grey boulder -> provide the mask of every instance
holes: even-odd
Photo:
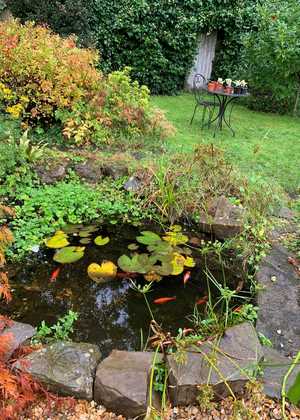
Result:
[[[112,410],[118,414],[121,414],[127,417],[134,417],[146,415],[149,398],[149,377],[154,357],[154,353],[148,352],[132,352],[113,350],[111,354],[99,364],[96,374],[94,393],[94,398],[96,402],[102,404],[107,408]],[[157,393],[153,391],[153,405],[158,408],[159,406],[159,398]],[[160,356],[158,355],[157,360],[160,360]]]
[[[202,231],[206,233],[210,233],[214,234],[217,238],[222,240],[233,237],[238,234],[242,232],[244,220],[245,213],[245,209],[241,207],[231,204],[229,200],[225,196],[221,196],[221,197],[215,200],[210,206],[207,212],[200,215],[200,219],[199,226]]]
[[[284,377],[291,365],[292,361],[293,360],[280,354],[279,352],[272,348],[264,348],[264,360],[262,365],[263,369],[263,380],[262,378],[264,392],[268,397],[280,399],[282,391],[282,385]],[[300,364],[293,369],[292,373],[288,377],[286,389],[288,390],[293,384],[297,376],[300,372]]]
[[[31,374],[36,379],[46,386],[50,390],[59,394],[67,396],[72,396],[83,399],[92,400],[93,396],[93,385],[95,370],[100,359],[101,355],[98,346],[86,343],[82,343],[64,342],[60,341],[53,344],[47,345],[41,349],[33,352],[24,358],[27,363],[16,364],[16,367]]]
[[[228,386],[235,393],[240,392],[243,388],[249,377],[256,369],[263,356],[262,348],[260,344],[254,328],[251,323],[244,323],[227,329],[223,337],[217,341],[203,344],[199,346],[195,346],[187,351],[186,363],[181,364],[177,362],[176,355],[171,355],[167,356],[167,364],[169,372],[169,389],[171,401],[175,405],[183,405],[196,404],[200,391],[201,385],[211,384],[213,388],[216,399],[221,399],[227,397],[230,393]]]

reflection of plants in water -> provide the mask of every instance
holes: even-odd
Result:
[[[46,325],[45,321],[42,321],[41,325],[39,326],[35,335],[32,339],[32,343],[35,344],[61,340],[69,340],[69,336],[73,331],[73,326],[74,322],[78,319],[78,314],[69,309],[69,312],[64,316],[58,319],[57,323],[51,326],[50,327]]]

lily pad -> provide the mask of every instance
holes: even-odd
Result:
[[[91,243],[92,239],[88,237],[86,238],[79,239],[81,240],[79,241],[80,243],[85,245]]]
[[[57,231],[54,236],[53,236],[45,241],[46,246],[49,248],[57,249],[67,247],[65,246],[69,245],[69,241],[67,239],[67,235],[65,232],[61,231]]]
[[[97,283],[102,283],[115,278],[117,273],[117,266],[111,261],[103,261],[101,265],[94,263],[90,264],[87,271],[90,278]]]
[[[194,259],[191,257],[186,257],[185,259],[184,266],[187,267],[191,268],[195,267],[196,263]]]
[[[82,258],[84,254],[85,247],[68,246],[57,251],[56,252],[53,258],[53,260],[62,264],[71,263],[75,262]]]
[[[144,254],[137,254],[135,255],[131,258],[125,255],[121,256],[118,260],[118,264],[119,266],[124,272],[133,273],[147,274],[148,272],[153,270],[153,267],[157,260],[156,258],[147,254],[143,253]]]
[[[140,243],[141,243],[145,245],[153,245],[161,241],[161,240],[160,236],[153,232],[149,231],[142,231],[141,234],[141,236],[139,236],[135,239]]]
[[[110,240],[109,237],[103,237],[100,235],[101,236],[97,236],[94,241],[96,245],[101,246],[103,246],[109,243]]]
[[[184,271],[185,257],[177,253],[174,253],[174,255],[172,261],[173,270],[171,274],[176,276],[177,275],[181,274]]]
[[[158,274],[158,273],[154,271],[150,271],[150,272],[144,275],[145,280],[151,282],[156,281],[160,281],[162,278],[162,276]]]
[[[164,237],[163,235],[163,240],[168,242],[169,243],[174,246],[186,244],[187,243],[189,239],[188,236],[185,235],[180,232],[174,231],[168,231]]]
[[[139,247],[137,244],[133,243],[128,245],[128,249],[132,251],[135,251],[140,248]]]

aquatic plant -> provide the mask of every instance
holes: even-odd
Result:
[[[187,267],[191,268],[195,266],[195,262],[193,258],[188,255],[192,252],[188,247],[183,248],[178,245],[185,245],[188,241],[188,237],[181,232],[181,226],[174,226],[161,238],[156,232],[146,231],[142,231],[140,235],[136,237],[137,242],[146,246],[147,252],[140,253],[136,252],[138,248],[135,244],[130,244],[130,250],[134,250],[131,256],[123,255],[118,259],[118,266],[124,271],[130,273],[142,273],[147,281],[159,281],[162,277],[171,275],[176,276],[181,274]]]
[[[55,254],[54,255],[53,260],[59,263],[64,264],[69,264],[77,261],[83,257],[84,253],[85,247],[70,246],[67,246],[67,247],[57,250]]]
[[[91,263],[88,267],[88,276],[94,281],[99,284],[115,278],[117,274],[117,266],[111,261],[103,261],[100,265],[96,263]]]

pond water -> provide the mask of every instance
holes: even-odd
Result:
[[[131,288],[130,280],[118,278],[104,284],[97,284],[88,277],[87,268],[90,263],[105,260],[110,260],[116,263],[121,254],[129,254],[128,245],[134,241],[140,230],[125,225],[101,228],[101,234],[109,236],[111,240],[108,245],[101,247],[93,245],[87,245],[85,255],[82,259],[75,263],[63,265],[58,277],[54,282],[50,282],[51,274],[58,264],[53,261],[53,250],[43,250],[40,256],[17,267],[13,267],[10,281],[13,291],[13,300],[7,305],[2,305],[1,312],[10,315],[13,319],[37,326],[44,320],[49,325],[54,323],[70,309],[79,313],[79,318],[74,325],[75,329],[72,339],[98,344],[104,356],[114,348],[130,350],[141,350],[141,335],[147,340],[151,318],[142,295]],[[166,277],[161,281],[153,285],[153,289],[147,296],[156,321],[166,330],[176,334],[178,328],[191,327],[187,318],[193,311],[196,300],[204,296],[206,287],[206,278],[202,267],[197,265],[192,271],[191,279],[183,286],[183,275]],[[171,297],[176,296],[176,300],[162,305],[157,305],[153,303],[155,299],[166,296]],[[212,274],[221,281],[221,273],[216,269]],[[145,285],[145,280],[141,277],[134,280]]]

